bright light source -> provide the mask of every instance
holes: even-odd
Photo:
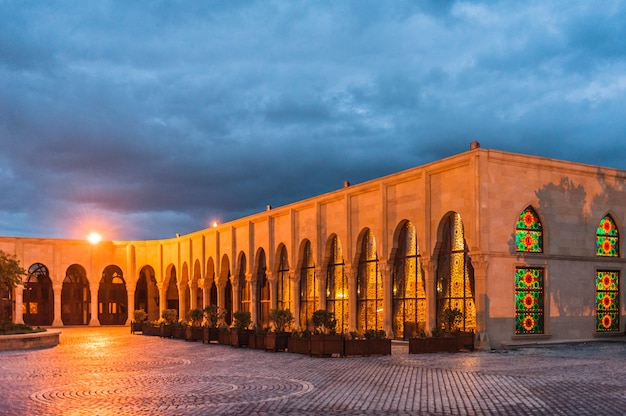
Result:
[[[101,240],[102,239],[101,235],[96,232],[92,232],[87,236],[87,240],[92,244],[98,244]]]
[[[214,228],[218,226],[218,222],[216,221],[214,221],[212,225]]]

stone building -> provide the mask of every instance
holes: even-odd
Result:
[[[16,255],[29,272],[24,286],[9,294],[14,320],[39,325],[127,325],[134,309],[144,309],[152,320],[158,319],[163,308],[176,308],[183,317],[191,309],[215,303],[226,310],[226,323],[231,323],[233,311],[249,310],[257,326],[266,326],[271,308],[288,308],[294,313],[297,328],[306,327],[314,309],[333,310],[341,332],[383,329],[391,336],[402,339],[441,326],[441,311],[455,307],[464,314],[458,328],[475,331],[478,344],[485,348],[520,342],[565,341],[624,335],[624,296],[621,280],[625,264],[620,243],[621,231],[626,219],[626,171],[480,148],[475,141],[467,152],[384,177],[307,199],[186,235],[155,241],[107,241],[96,245],[74,240],[0,237],[0,249]]]

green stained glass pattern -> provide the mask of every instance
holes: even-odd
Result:
[[[516,250],[519,252],[524,252],[539,253],[543,251],[542,226],[536,212],[531,207],[527,207],[519,216],[516,226]]]
[[[618,230],[615,223],[610,215],[606,215],[600,222],[596,235],[596,252],[597,256],[606,257],[618,257],[619,253],[619,241]]]
[[[516,324],[516,334],[539,334],[543,333],[544,327],[544,321],[543,310],[544,306],[543,291],[543,269],[539,268],[520,268],[516,268],[515,288]]]
[[[596,271],[596,331],[601,332],[612,332],[619,331],[619,272],[615,271]]]

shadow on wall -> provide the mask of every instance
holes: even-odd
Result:
[[[572,262],[560,256],[582,258],[586,261],[595,261],[599,259],[596,255],[595,246],[596,232],[602,218],[607,214],[611,214],[621,232],[622,218],[617,216],[613,208],[626,206],[626,189],[624,183],[610,183],[605,173],[599,167],[597,179],[602,190],[589,201],[584,187],[565,176],[557,183],[549,183],[534,192],[539,204],[534,207],[542,223],[544,242],[543,254],[529,254],[516,251],[515,231],[509,241],[509,252],[529,265],[538,266],[557,256],[565,263],[559,269],[567,270],[568,276],[551,276],[546,295],[546,302],[550,301],[556,306],[559,316],[592,316],[595,312],[595,297],[579,293],[581,287],[589,287],[588,293],[595,293],[595,277],[589,269],[581,266],[580,262]],[[615,264],[607,264],[607,268],[615,268]],[[513,227],[516,219],[512,219]]]

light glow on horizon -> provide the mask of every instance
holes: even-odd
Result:
[[[87,237],[87,239],[91,244],[95,245],[99,243],[102,239],[102,237],[99,233],[95,232],[91,232]]]

